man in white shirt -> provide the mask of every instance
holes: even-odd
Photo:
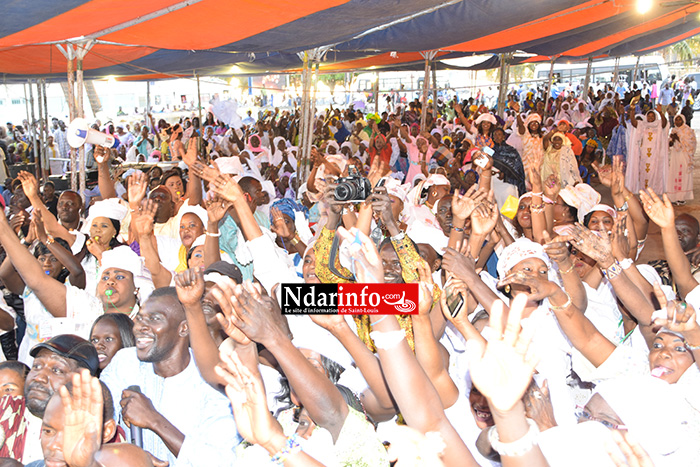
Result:
[[[183,305],[179,302],[175,288],[169,287],[155,290],[139,311],[135,319],[134,332],[137,347],[120,349],[100,376],[115,397],[115,413],[119,414],[123,422],[143,429],[143,448],[157,458],[169,461],[171,467],[193,466],[227,467],[235,464],[235,448],[240,442],[229,400],[202,379],[189,348],[189,334]],[[140,391],[130,390],[131,386],[138,386]]]

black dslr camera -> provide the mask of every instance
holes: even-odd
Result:
[[[359,175],[358,171],[354,165],[350,165],[348,168],[348,176],[339,178],[334,192],[335,200],[345,202],[361,202],[366,200],[371,193],[372,189],[370,181],[366,178]]]

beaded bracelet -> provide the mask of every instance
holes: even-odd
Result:
[[[529,430],[523,437],[515,441],[507,443],[501,442],[495,425],[488,430],[488,438],[490,443],[494,450],[502,456],[517,457],[524,455],[532,449],[537,443],[537,437],[539,434],[539,430],[537,424],[532,420],[528,418]]]
[[[296,433],[291,436],[287,438],[285,445],[278,453],[271,457],[271,461],[278,465],[283,465],[286,460],[291,456],[301,451],[302,447],[298,441],[298,436]]]
[[[565,295],[567,296],[567,300],[564,304],[560,306],[554,305],[554,304],[550,302],[549,304],[549,308],[553,311],[560,311],[565,309],[572,305],[572,301],[571,297],[568,293],[568,292],[564,291]]]

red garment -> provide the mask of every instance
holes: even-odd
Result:
[[[381,134],[377,134],[371,141],[369,150],[370,160],[370,165],[374,162],[375,155],[379,154],[380,162],[384,162],[388,166],[390,162],[391,156],[393,151],[391,145],[387,141],[385,136]],[[385,141],[385,145],[382,150],[378,152],[375,146],[375,142],[377,138],[381,138]]]
[[[566,135],[571,142],[572,146],[571,147],[573,152],[576,157],[580,156],[583,150],[583,146],[581,140],[571,133],[566,133]]]

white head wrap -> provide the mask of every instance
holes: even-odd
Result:
[[[497,268],[498,274],[500,279],[505,278],[509,271],[521,261],[530,258],[536,258],[542,260],[550,271],[553,268],[550,260],[545,251],[543,246],[524,237],[521,237],[503,249],[499,257]]]
[[[120,246],[113,249],[103,252],[100,264],[98,277],[101,277],[104,271],[111,268],[116,268],[131,272],[135,280],[139,276],[143,275],[143,265],[142,258],[137,255],[129,246]]]
[[[599,204],[602,196],[589,185],[584,183],[580,183],[574,186],[570,185],[560,190],[559,194],[565,202],[568,205],[576,208],[578,212],[578,220],[581,224],[586,213],[590,212],[593,206]]]
[[[206,210],[198,205],[193,206],[191,205],[186,205],[181,208],[178,214],[180,215],[180,221],[185,214],[190,213],[195,214],[202,222],[205,229],[207,228],[208,220],[208,215]]]
[[[496,125],[497,123],[495,116],[489,113],[485,113],[483,114],[482,114],[476,119],[475,124],[478,125],[482,122],[485,121],[492,123],[492,125]]]
[[[220,157],[215,160],[214,163],[218,168],[221,173],[226,174],[238,175],[244,172],[244,169],[240,160],[239,156],[233,156],[229,157]]]
[[[409,226],[406,232],[406,235],[417,244],[429,244],[439,255],[443,255],[447,246],[449,238],[445,236],[442,230],[429,225],[423,222],[412,222]]]

